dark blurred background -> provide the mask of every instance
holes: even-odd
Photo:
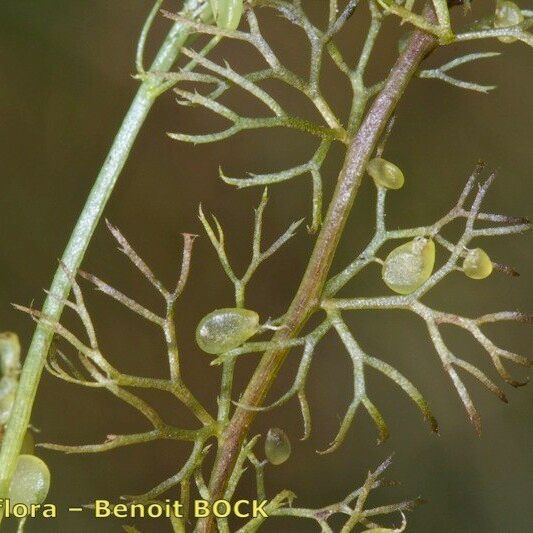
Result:
[[[311,439],[300,443],[301,423],[296,400],[257,418],[252,431],[264,434],[271,425],[286,428],[293,442],[292,460],[266,473],[270,496],[282,488],[293,489],[301,506],[321,506],[338,500],[362,482],[367,472],[393,451],[397,453],[388,477],[401,481],[401,486],[383,489],[370,498],[373,505],[421,495],[429,502],[409,515],[410,532],[519,532],[529,530],[533,521],[530,490],[532,417],[531,390],[504,387],[511,404],[505,406],[465,375],[464,379],[483,417],[483,435],[477,438],[418,318],[402,313],[360,313],[349,320],[363,348],[399,368],[425,393],[441,425],[441,436],[432,435],[409,399],[384,377],[368,371],[368,390],[390,424],[391,439],[375,447],[375,431],[365,414],[358,416],[342,449],[331,455],[317,456],[334,435],[351,395],[349,360],[332,334],[326,338],[315,357],[308,385],[314,425]],[[136,37],[151,3],[139,0],[43,1],[3,1],[0,19],[0,246],[0,329],[17,331],[26,350],[34,328],[33,322],[10,307],[11,302],[40,306],[66,241],[138,83],[131,78]],[[178,330],[186,382],[212,412],[220,374],[193,342],[197,321],[211,309],[232,305],[232,290],[196,217],[199,201],[224,224],[231,260],[240,272],[249,257],[252,209],[260,199],[260,189],[234,190],[217,179],[219,164],[230,175],[279,170],[307,160],[316,140],[281,130],[247,132],[220,144],[193,146],[169,140],[166,131],[205,132],[222,125],[202,110],[178,107],[170,94],[158,100],[138,139],[105,213],[167,284],[175,282],[181,245],[180,231],[198,233],[189,283],[178,306]],[[485,205],[488,211],[531,216],[531,121],[532,51],[522,44],[506,46],[496,42],[480,42],[438,50],[427,62],[432,67],[472,50],[505,52],[501,57],[464,66],[455,73],[462,78],[499,86],[489,96],[460,90],[434,80],[414,80],[404,97],[385,156],[399,164],[407,175],[406,187],[388,197],[388,222],[391,227],[432,223],[451,206],[479,157],[500,172]],[[95,499],[144,492],[175,472],[189,446],[165,442],[121,449],[96,456],[68,456],[40,451],[52,470],[53,482],[49,499],[61,508],[58,520],[29,523],[29,531],[119,531],[122,521],[94,521],[88,513],[68,515],[65,508]],[[41,430],[37,440],[65,443],[101,442],[108,433],[137,432],[147,427],[135,412],[106,393],[80,389],[44,374],[31,421]],[[484,282],[476,282],[456,273],[424,299],[436,308],[475,315],[501,310],[532,310],[531,236],[491,239],[482,245],[496,261],[511,264],[523,274],[515,279],[496,273]],[[155,329],[87,287],[87,298],[104,351],[115,365],[133,374],[163,376],[166,370],[163,344]],[[248,305],[265,317],[283,314],[296,289],[314,240],[303,230],[258,273],[248,289]],[[83,266],[145,304],[160,310],[160,303],[148,285],[118,251],[103,224],[99,225]],[[294,220],[310,214],[310,179],[305,176],[272,188],[265,219],[265,243]],[[371,233],[373,186],[365,179],[332,269],[336,272],[352,259]],[[264,29],[281,57],[298,72],[304,73],[309,51],[300,33],[275,17],[266,16]],[[372,58],[368,80],[381,79],[395,59],[400,28],[391,18]],[[498,380],[486,354],[464,333],[446,327],[445,334],[451,348]],[[503,347],[528,355],[531,337],[525,326],[509,323],[488,328],[493,339]],[[357,56],[368,21],[363,4],[338,39],[349,60]],[[348,102],[347,84],[328,62],[323,79],[324,91],[342,115]],[[247,46],[224,43],[213,56],[228,59],[235,68],[248,71],[260,63]],[[384,294],[377,269],[371,268],[342,292],[347,295]],[[171,422],[193,427],[182,406],[159,394],[146,395]],[[331,193],[343,153],[337,146],[330,154],[324,172],[326,195]],[[313,532],[317,527],[310,522],[272,521],[264,531]],[[295,352],[286,364],[272,394],[277,396],[289,386],[299,358]],[[235,384],[235,396],[242,390],[257,361],[256,355],[241,360]],[[279,98],[307,117],[309,106],[278,85],[270,86]],[[238,92],[225,101],[252,114],[264,110]],[[161,18],[151,36],[148,53],[154,51],[169,24]],[[135,521],[142,531],[167,531],[165,521]],[[304,1],[315,21],[324,13],[326,1]],[[493,1],[474,2],[475,17],[493,8]],[[251,494],[251,480],[246,477],[243,493]]]

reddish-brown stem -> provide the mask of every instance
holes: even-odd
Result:
[[[282,341],[294,337],[304,325],[312,313],[318,309],[320,297],[339,241],[361,182],[366,165],[376,146],[406,87],[424,58],[437,45],[434,36],[416,30],[393,67],[383,88],[372,104],[359,130],[349,145],[343,167],[323,225],[298,291],[285,316],[285,328],[279,330],[274,340]],[[239,407],[221,436],[209,486],[210,498],[214,500],[222,497],[243,441],[255,416],[255,411]],[[240,401],[241,405],[260,406],[266,396],[289,350],[273,349],[265,352]],[[198,520],[196,528],[197,533],[207,533],[215,530],[213,516]],[[434,20],[432,12],[427,11],[427,19]]]

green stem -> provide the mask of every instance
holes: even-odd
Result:
[[[61,259],[68,271],[76,271],[80,266],[93,234],[137,136],[157,96],[157,91],[160,81],[148,79],[141,84],[121,125],[72,233]],[[53,331],[43,324],[39,323],[36,328],[23,368],[13,409],[2,444],[0,455],[0,498],[6,498],[9,485],[23,439],[29,423],[33,404],[49,347],[53,336]],[[189,34],[189,28],[177,21],[171,28],[153,62],[151,70],[159,72],[168,71],[174,63]],[[64,306],[63,299],[67,298],[71,288],[71,284],[68,276],[63,268],[58,268],[53,279],[50,290],[54,297],[48,296],[42,308],[42,313],[52,320],[59,320]],[[184,10],[188,16],[201,17],[210,17],[207,5],[200,0],[186,0]],[[4,512],[0,512],[0,522]]]
[[[218,422],[223,425],[228,423],[231,406],[231,396],[233,385],[234,370],[236,359],[234,356],[233,358],[226,360],[223,364],[221,390],[221,394],[218,401],[219,405],[218,414]]]

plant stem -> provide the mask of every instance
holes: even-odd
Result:
[[[122,123],[71,235],[61,259],[66,268],[58,268],[51,284],[50,291],[53,295],[46,298],[41,312],[50,320],[58,322],[64,307],[63,300],[67,298],[71,288],[69,277],[66,272],[75,272],[80,265],[119,175],[123,168],[135,140],[158,94],[157,90],[162,81],[146,79],[140,86]],[[29,423],[33,404],[46,357],[53,337],[53,330],[39,322],[34,333],[22,371],[15,401],[0,452],[0,498],[6,498],[10,480],[14,470],[21,445]],[[189,28],[178,21],[172,26],[154,60],[151,69],[158,72],[166,72],[172,67],[189,34]],[[186,0],[184,10],[188,16],[209,16],[206,4],[198,0]],[[0,522],[3,514],[3,508],[0,512]]]
[[[321,231],[318,237],[300,286],[284,318],[284,327],[274,337],[275,342],[282,342],[294,337],[318,308],[319,302],[336,249],[364,174],[366,164],[373,153],[385,128],[409,82],[425,57],[436,45],[435,37],[416,29],[394,66],[383,88],[372,104],[363,123],[349,145],[344,164]],[[239,406],[221,437],[218,450],[209,485],[209,492],[213,501],[222,497],[245,437],[257,412]],[[265,352],[240,401],[241,405],[254,406],[261,405],[278,373],[288,353],[288,349],[273,349]],[[213,531],[214,525],[212,516],[197,521],[196,532],[205,533]],[[425,9],[427,20],[434,20],[434,12],[430,9]]]

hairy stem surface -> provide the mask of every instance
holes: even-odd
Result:
[[[71,290],[71,281],[65,271],[75,272],[81,263],[93,234],[137,136],[159,92],[160,81],[146,80],[140,86],[122,123],[71,235],[61,259],[64,266],[57,269],[49,291],[52,295],[47,297],[41,312],[52,320],[59,320],[63,310],[64,302]],[[53,330],[40,322],[36,328],[25,361],[21,375],[14,406],[3,440],[0,455],[0,498],[5,498],[23,439],[29,423],[33,404],[44,365],[53,335]],[[167,72],[174,63],[189,34],[188,28],[179,22],[175,22],[172,26],[154,60],[151,69],[160,72]],[[190,15],[197,16],[206,8],[199,0],[188,0],[185,4],[185,9]]]
[[[434,37],[421,31],[415,31],[403,52],[396,62],[383,88],[372,104],[363,123],[349,145],[344,164],[321,231],[319,235],[302,281],[285,317],[284,322],[285,327],[279,330],[273,341],[283,342],[297,335],[312,313],[318,309],[319,301],[338,244],[365,171],[366,163],[372,155],[384,130],[409,82],[416,72],[421,62],[437,43]],[[238,407],[221,438],[209,485],[209,494],[213,501],[222,497],[244,439],[256,414],[254,410]],[[261,405],[278,373],[289,349],[272,349],[265,352],[241,399],[239,404],[253,407]],[[214,530],[213,517],[200,519],[196,527],[197,533],[206,533]],[[428,11],[429,17],[434,18],[433,14]]]

